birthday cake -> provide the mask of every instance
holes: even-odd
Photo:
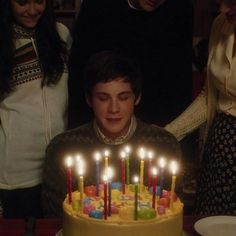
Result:
[[[167,191],[163,191],[161,199],[156,194],[155,199],[151,191],[148,191],[146,187],[145,187],[135,195],[134,185],[129,185],[126,189],[125,193],[118,188],[112,188],[110,203],[106,208],[104,201],[104,191],[101,189],[99,196],[96,196],[95,186],[89,186],[84,189],[83,201],[80,201],[81,196],[78,191],[73,192],[71,198],[71,202],[69,201],[68,194],[63,203],[63,225],[62,232],[63,236],[105,236],[109,235],[116,236],[128,236],[133,235],[138,236],[142,236],[146,235],[151,236],[181,236],[183,229],[183,204],[176,195],[177,194],[172,195]]]

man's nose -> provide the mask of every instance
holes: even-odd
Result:
[[[112,99],[109,104],[109,111],[113,113],[114,113],[118,112],[120,108],[119,105],[118,101],[116,99]]]

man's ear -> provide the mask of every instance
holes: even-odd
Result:
[[[91,98],[87,96],[86,97],[86,101],[89,107],[92,107]]]
[[[135,98],[135,105],[138,105],[141,99],[141,93],[139,96]]]

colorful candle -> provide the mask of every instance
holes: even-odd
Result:
[[[161,157],[158,164],[159,164],[160,168],[160,195],[159,195],[161,199],[162,195],[163,188],[164,182],[164,169],[166,165],[166,160],[162,157]]]
[[[126,180],[125,171],[125,162],[126,154],[123,150],[120,154],[121,156],[121,175],[122,189],[122,193],[125,194],[125,185],[126,181],[124,180]]]
[[[82,160],[80,160],[78,168],[79,179],[80,195],[79,205],[80,207],[80,211],[83,212],[83,203],[84,187],[84,176],[83,178],[84,170],[84,161]]]
[[[156,203],[156,194],[157,178],[157,168],[152,168],[152,178],[153,176],[152,181],[152,208],[155,209]]]
[[[144,188],[144,166],[145,150],[142,148],[140,148],[140,153],[139,151],[140,159],[140,192],[142,192]]]
[[[79,167],[81,159],[82,158],[80,154],[77,154],[75,158],[76,163],[76,167],[78,171],[79,169]],[[78,192],[80,192],[80,178],[78,174],[78,182],[77,180],[78,186]]]
[[[148,190],[151,186],[152,180],[152,166],[153,152],[149,151],[148,154],[148,161],[149,159],[148,164]]]
[[[172,161],[170,165],[170,167],[172,174],[171,188],[170,197],[170,209],[173,210],[173,201],[175,189],[176,178],[177,164],[175,161]]]
[[[112,170],[109,166],[107,170],[108,186],[108,216],[111,216],[111,200],[112,202],[111,189],[112,180],[113,172]]]
[[[108,150],[106,150],[104,151],[105,161],[105,171],[108,167],[108,162],[109,156],[110,154]]]
[[[104,219],[107,220],[108,211],[107,206],[107,181],[108,179],[106,175],[105,174],[103,178],[104,182]]]
[[[96,196],[99,196],[99,188],[100,172],[100,166],[101,154],[98,152],[95,153],[96,170]]]
[[[70,205],[72,202],[72,169],[73,159],[71,157],[67,157],[66,159],[67,171],[67,177],[68,193],[68,199]]]
[[[135,176],[134,179],[134,220],[137,220],[138,218],[138,182],[139,180],[137,176]]]
[[[125,147],[126,159],[126,184],[129,185],[130,183],[130,147],[128,146]]]

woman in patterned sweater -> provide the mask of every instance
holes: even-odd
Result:
[[[38,217],[42,217],[41,198],[42,166],[43,168],[45,147],[53,136],[65,130],[66,126],[67,94],[67,80],[68,76],[67,69],[68,50],[70,45],[70,35],[68,29],[62,24],[56,23],[51,0],[2,0],[0,3],[0,25],[2,32],[0,36],[0,147],[0,198],[3,205],[3,216],[7,218],[20,218],[32,216]]]

